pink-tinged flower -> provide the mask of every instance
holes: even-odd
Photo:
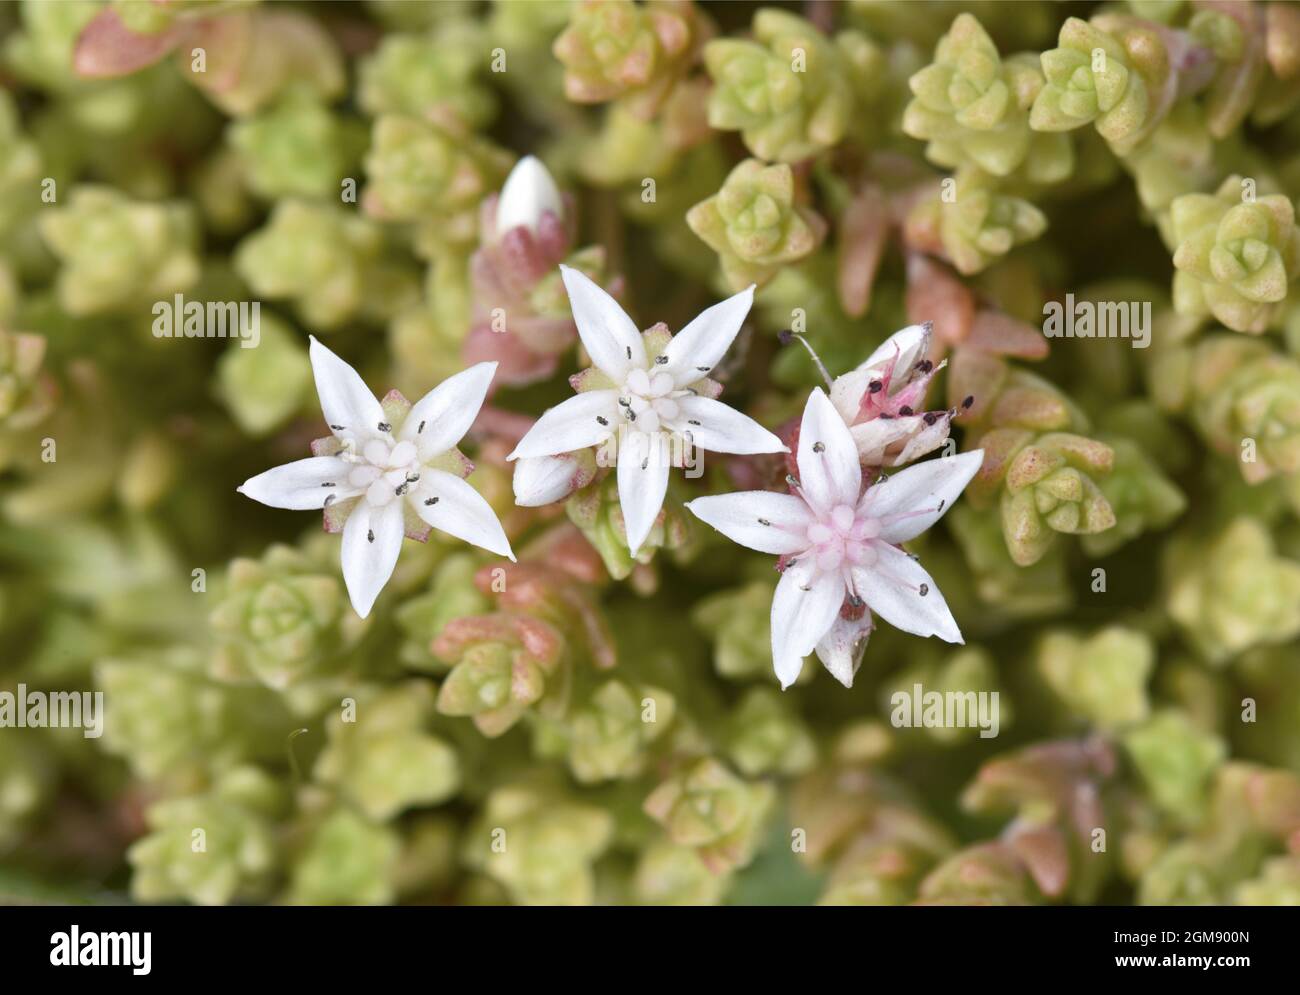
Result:
[[[942,366],[928,359],[933,326],[926,324],[909,326],[895,333],[856,369],[835,379],[830,389],[830,399],[849,427],[864,466],[901,466],[940,447],[948,437],[953,410],[922,411],[931,380]]]
[[[681,459],[684,446],[725,453],[748,454],[788,451],[778,438],[749,417],[714,399],[721,387],[707,378],[734,340],[752,304],[753,286],[702,312],[675,336],[669,337],[657,327],[643,335],[614,299],[580,271],[560,266],[578,332],[595,367],[570,379],[579,394],[544,413],[511,454],[510,460],[554,456],[598,446],[607,454],[617,445],[617,484],[630,550],[634,556],[650,532],[664,502],[670,466]]]
[[[268,506],[293,510],[324,509],[326,531],[342,531],[341,559],[344,578],[354,609],[364,619],[394,570],[404,536],[424,542],[433,528],[514,560],[510,545],[497,517],[484,498],[465,481],[474,465],[456,448],[480,410],[496,365],[481,363],[444,381],[413,405],[395,390],[380,402],[373,396],[356,370],[312,337],[310,355],[322,410],[332,435],[312,443],[313,456],[269,470],[247,480],[236,490]]]
[[[983,462],[983,450],[935,459],[904,470],[868,486],[849,427],[819,387],[811,393],[802,419],[797,450],[798,479],[789,479],[793,494],[755,491],[697,498],[686,505],[698,517],[742,546],[779,556],[778,568],[782,571],[771,609],[771,638],[775,673],[785,689],[801,672],[803,657],[814,651],[834,677],[850,687],[876,614],[903,631],[956,643],[964,640],[933,578],[899,545],[933,526],[962,491]]]

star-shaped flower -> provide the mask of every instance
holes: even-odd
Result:
[[[546,411],[520,442],[508,459],[535,459],[600,446],[604,452],[617,443],[617,484],[630,550],[634,556],[650,532],[663,505],[670,466],[681,464],[684,446],[737,455],[788,451],[778,438],[750,418],[715,399],[722,387],[708,378],[734,340],[753,302],[753,286],[704,311],[672,338],[659,325],[643,334],[612,297],[577,269],[560,266],[579,334],[595,368],[570,379],[579,394]]]
[[[483,497],[466,480],[474,465],[456,448],[478,414],[497,364],[480,363],[449,378],[412,406],[398,391],[391,391],[381,403],[373,396],[356,370],[312,337],[309,353],[322,410],[332,435],[314,442],[311,457],[271,469],[245,481],[238,491],[268,506],[293,510],[324,509],[326,530],[342,532],[342,569],[354,610],[364,619],[395,568],[404,535],[425,542],[432,527],[513,560],[514,556],[498,518]]]
[[[814,649],[826,668],[846,686],[851,686],[872,626],[872,612],[903,631],[959,643],[964,640],[934,580],[899,544],[917,536],[938,521],[983,463],[982,449],[915,465],[873,484],[864,478],[853,435],[820,387],[810,395],[801,423],[797,452],[798,479],[789,478],[793,494],[757,491],[697,498],[686,505],[696,516],[741,545],[780,557],[781,575],[771,609],[771,635],[774,669],[784,689],[794,682],[801,670],[803,658]]]

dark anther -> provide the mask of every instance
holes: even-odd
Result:
[[[923,583],[919,588],[919,594],[923,597],[929,593],[929,589],[928,585]]]
[[[697,371],[707,374],[710,371],[711,367],[705,366],[697,366]]]
[[[868,392],[872,394],[878,393],[879,391],[883,389],[883,382],[878,380],[874,380],[869,383]]]
[[[597,416],[596,419],[599,424],[603,426],[608,426],[608,420],[601,416]]]
[[[627,359],[630,360],[632,359],[632,351],[630,347],[626,347]]]
[[[917,364],[916,369],[923,374],[928,373],[933,369],[933,362],[927,359],[924,359]]]
[[[969,409],[973,405],[974,401],[973,395],[968,395],[962,402],[962,408]]]
[[[648,467],[648,462],[649,462],[648,458],[644,459],[641,465],[641,470],[645,471]]]
[[[438,503],[439,498],[435,496],[436,497],[431,497],[425,500],[424,504],[427,506],[432,506]]]
[[[345,426],[340,425],[332,424],[329,426],[331,430],[336,431],[343,431]]]
[[[778,333],[778,341],[783,345],[788,345],[793,339],[795,334],[792,329],[784,329]]]
[[[899,413],[904,416],[911,416],[913,413],[913,409],[909,406],[905,405],[899,408]]]
[[[367,538],[368,542],[373,543],[375,540],[375,538],[373,530],[368,530]]]
[[[417,434],[422,433],[424,426],[425,428],[426,421],[421,421],[417,429]]]
[[[336,486],[335,482],[323,482],[321,485],[322,487],[329,488]]]
[[[655,358],[655,365],[664,365],[668,363],[668,357],[665,355],[660,355]]]
[[[941,512],[944,508],[946,504],[946,499],[941,499],[938,506],[937,511]]]
[[[933,412],[927,412],[922,415],[923,420],[927,426],[931,426],[935,424],[939,417]]]
[[[763,518],[757,518],[760,525],[766,526],[770,526],[771,522]]]
[[[825,451],[825,446],[823,442],[818,441],[813,444],[812,448],[813,452],[820,454]]]
[[[696,420],[688,420],[688,424],[695,426],[700,426],[700,421]]]
[[[387,432],[391,430],[391,424],[386,422],[378,422],[378,428],[380,431]]]

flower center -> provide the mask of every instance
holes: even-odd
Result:
[[[379,438],[366,441],[359,453],[354,452],[350,461],[354,464],[349,473],[348,482],[352,487],[364,489],[366,501],[376,506],[384,506],[404,494],[420,479],[420,466],[415,445],[408,441],[401,441],[394,444]]]
[[[689,392],[675,389],[673,379],[668,373],[660,372],[652,374],[643,369],[634,369],[627,376],[619,393],[620,411],[625,421],[632,427],[646,433],[659,432],[662,421],[669,421],[678,417],[680,409],[676,399]]]
[[[859,514],[851,505],[838,505],[807,527],[807,535],[818,569],[822,571],[836,570],[847,561],[851,565],[871,566],[876,562],[877,554],[871,543],[881,534],[881,523],[878,519]]]

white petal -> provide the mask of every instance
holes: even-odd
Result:
[[[550,173],[538,158],[530,155],[519,160],[508,176],[502,189],[496,211],[496,227],[498,237],[515,227],[526,226],[535,232],[543,213],[549,211],[558,218],[563,218],[563,202],[559,191]]]
[[[667,437],[659,432],[652,436],[640,431],[624,432],[620,442],[617,467],[617,481],[620,504],[625,524],[630,552],[635,555],[651,530],[662,507],[666,491],[670,465]]]
[[[894,418],[874,418],[851,427],[850,432],[858,451],[860,460],[869,464],[880,465],[885,453],[890,447],[907,438],[923,423],[920,416],[902,416]]]
[[[814,520],[805,502],[796,496],[765,491],[749,491],[701,497],[687,503],[686,507],[698,518],[740,545],[765,553],[777,555],[799,553],[810,545],[806,530]]]
[[[413,406],[399,432],[398,439],[415,442],[420,460],[428,460],[453,448],[466,434],[479,412],[498,364],[494,362],[481,362],[452,376],[427,393]]]
[[[858,416],[863,395],[867,391],[871,381],[881,379],[878,371],[863,369],[858,369],[835,378],[831,385],[830,400],[846,423],[851,425]]]
[[[294,510],[321,509],[331,494],[339,498],[353,496],[360,491],[348,483],[350,466],[338,457],[324,456],[304,459],[270,469],[245,481],[236,491],[270,507]]]
[[[862,477],[856,445],[845,423],[821,389],[816,387],[809,397],[801,423],[797,460],[800,482],[805,495],[814,508],[825,511],[838,505],[856,506],[860,496]]]
[[[752,306],[755,287],[751,286],[702,312],[671,339],[664,351],[669,362],[653,366],[657,371],[669,373],[677,386],[683,387],[708,375],[729,349]]]
[[[310,340],[309,353],[322,412],[331,430],[336,433],[347,432],[362,438],[387,436],[387,432],[379,428],[385,417],[381,406],[356,370],[312,336]]]
[[[900,630],[922,636],[937,636],[950,643],[963,643],[958,626],[933,580],[920,564],[899,548],[875,542],[872,547],[878,552],[878,561],[870,568],[855,567],[852,571],[852,578],[857,595],[866,601],[869,610]]]
[[[579,270],[561,264],[560,269],[568,294],[575,323],[584,347],[595,365],[616,381],[621,382],[629,369],[646,367],[645,349],[639,329],[610,295]]]
[[[525,507],[540,507],[563,500],[575,490],[579,470],[574,458],[565,453],[557,456],[522,458],[516,463],[512,481],[516,504]]]
[[[425,469],[416,490],[408,493],[408,499],[422,520],[434,528],[474,545],[514,560],[514,555],[500,522],[490,505],[469,483],[454,475],[443,471]]]
[[[680,414],[671,424],[672,428],[684,437],[689,434],[695,447],[708,451],[736,454],[776,453],[789,451],[779,438],[748,416],[719,401],[705,397],[687,395],[676,400]]]
[[[525,435],[507,459],[514,459],[553,455],[582,449],[605,442],[614,433],[617,422],[617,390],[596,390],[580,393],[545,412]]]
[[[883,520],[880,539],[891,544],[904,542],[927,530],[952,506],[982,464],[983,449],[940,458],[911,466],[891,475],[884,481],[869,487],[860,504],[863,513]]]
[[[783,689],[788,688],[799,675],[804,657],[811,653],[832,626],[845,598],[845,586],[840,573],[816,571],[811,558],[796,561],[785,570],[776,589],[771,610],[771,634],[774,668]]]
[[[818,657],[829,672],[846,687],[852,687],[854,677],[860,666],[873,625],[870,611],[865,611],[860,619],[849,621],[840,614],[816,647]]]
[[[342,535],[341,558],[344,580],[354,609],[362,619],[368,615],[378,595],[391,576],[397,562],[404,533],[404,524],[401,501],[393,501],[381,507],[377,507],[364,500],[358,503],[345,522]]]
[[[905,375],[919,361],[924,358],[929,348],[932,330],[931,323],[927,323],[908,326],[894,333],[859,366],[858,370],[881,369],[893,366],[895,379],[890,386],[899,386],[907,379]]]

